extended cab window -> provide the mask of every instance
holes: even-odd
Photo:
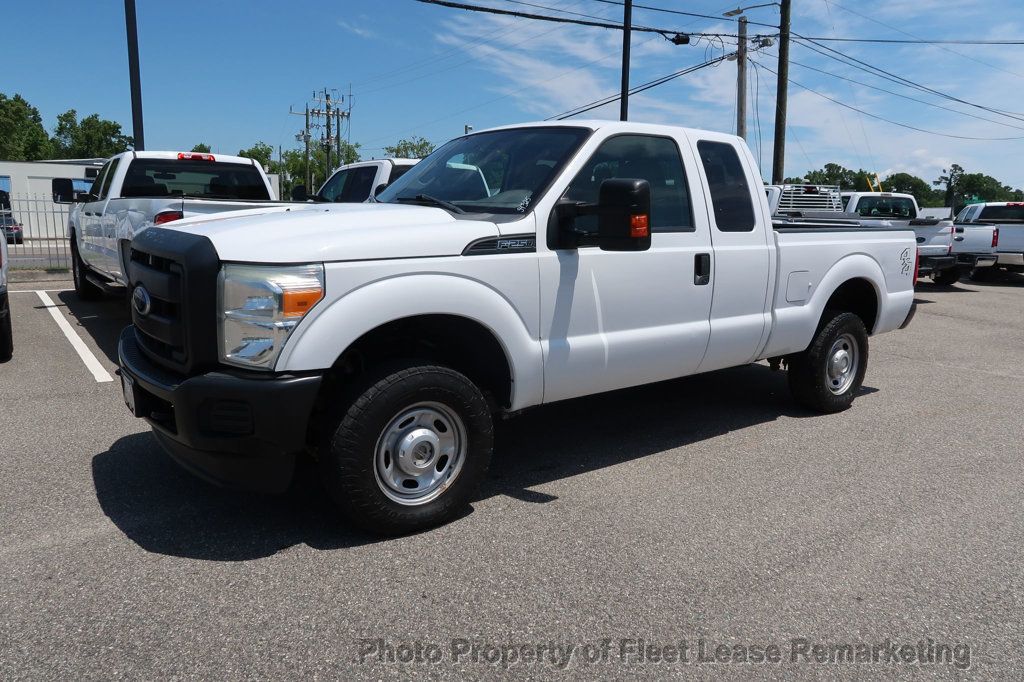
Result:
[[[354,203],[362,202],[368,199],[374,188],[373,184],[377,173],[377,167],[372,165],[343,170],[333,175],[321,190],[320,195],[323,199],[331,202]]]
[[[619,135],[604,141],[571,182],[564,196],[574,202],[598,203],[601,182],[608,179],[619,178],[643,179],[648,181],[651,191],[651,228],[653,232],[694,231],[690,200],[681,157],[676,143],[669,138],[638,135]],[[598,216],[582,216],[576,219],[576,227],[586,231],[597,231]]]
[[[753,231],[756,222],[751,195],[742,164],[734,147],[726,143],[702,140],[697,143],[698,150],[709,184],[716,225],[720,231]]]
[[[121,197],[160,197],[175,196],[235,200],[270,200],[270,195],[262,176],[254,165],[243,163],[231,163],[186,159],[137,159],[132,160],[121,193]]]
[[[394,165],[391,170],[391,172],[388,181],[390,183],[395,181],[398,179],[414,166],[408,165]]]
[[[913,200],[903,197],[867,196],[861,196],[856,208],[858,214],[863,217],[892,217],[906,219],[917,218]]]
[[[986,206],[982,208],[978,219],[982,221],[1013,222],[1024,222],[1024,203],[1011,203],[1004,206]]]

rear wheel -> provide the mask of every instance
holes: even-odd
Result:
[[[345,517],[351,522],[376,534],[393,535],[417,531],[450,521],[470,503],[490,464],[494,428],[488,404],[478,388],[464,375],[445,367],[406,362],[375,374],[346,407],[330,420],[318,457],[326,488]]]
[[[72,240],[71,257],[72,271],[75,291],[78,297],[82,300],[98,300],[102,295],[102,290],[98,287],[86,279],[86,275],[88,268],[81,259],[77,248]]]
[[[939,271],[933,275],[933,280],[936,284],[943,285],[952,285],[959,281],[961,274],[959,268],[954,267]]]
[[[817,412],[832,413],[847,409],[852,403],[863,382],[868,360],[868,338],[866,329],[861,319],[853,313],[826,311],[825,322],[818,331],[809,348],[802,353],[790,357],[788,373],[790,389],[795,399],[802,405]]]
[[[0,362],[5,362],[11,359],[13,352],[13,336],[11,315],[9,306],[9,302],[7,294],[0,297]]]
[[[974,268],[971,272],[969,277],[973,281],[986,282],[991,281],[995,278],[998,268],[993,266],[988,267]]]

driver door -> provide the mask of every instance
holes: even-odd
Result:
[[[563,197],[576,201],[596,202],[601,182],[610,178],[643,178],[651,184],[651,249],[638,252],[610,252],[591,247],[549,249],[539,253],[541,288],[541,338],[544,355],[545,390],[544,401],[548,402],[686,375],[695,372],[704,356],[710,332],[711,286],[703,277],[695,277],[697,265],[712,262],[707,214],[693,211],[690,198],[700,193],[693,155],[685,141],[663,136],[626,134],[604,139],[571,182]],[[596,230],[596,216],[576,218],[576,229]]]

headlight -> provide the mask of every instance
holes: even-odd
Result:
[[[291,266],[263,266],[226,264],[219,275],[219,329],[220,357],[223,362],[241,367],[272,370],[290,333],[324,295],[324,269],[322,264]]]

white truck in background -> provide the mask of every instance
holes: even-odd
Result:
[[[387,158],[383,159],[356,162],[339,167],[324,183],[315,195],[308,196],[306,187],[302,184],[293,188],[291,195],[292,201],[304,201],[344,203],[359,203],[367,201],[381,191],[389,184],[395,181],[416,164],[420,159]]]
[[[133,415],[146,420],[165,450],[192,472],[221,485],[271,491],[288,488],[298,455],[309,454],[320,468],[322,481],[346,518],[379,534],[407,533],[453,519],[471,501],[491,459],[494,417],[547,403],[766,360],[776,369],[785,364],[795,400],[815,412],[837,412],[849,407],[861,389],[868,363],[868,337],[906,326],[913,314],[916,243],[910,229],[865,229],[772,220],[755,160],[741,137],[641,122],[573,121],[514,126],[470,133],[440,147],[367,204],[316,204],[317,210],[196,217],[147,230],[134,239],[129,252],[134,324],[122,333],[118,351],[125,401]]]
[[[72,271],[76,293],[83,299],[97,298],[106,291],[121,290],[126,284],[127,247],[133,237],[149,227],[189,217],[268,206],[279,206],[268,177],[259,163],[249,158],[196,152],[130,151],[112,157],[101,168],[89,192],[83,196],[74,192],[71,179],[53,179],[54,202],[74,205],[69,215],[68,234],[71,245]]]
[[[987,202],[967,206],[957,215],[956,224],[967,229],[975,228],[994,229],[997,235],[993,240],[997,260],[994,268],[974,272],[972,278],[982,280],[988,278],[998,270],[1004,270],[1012,272],[1024,272],[1024,202]]]

